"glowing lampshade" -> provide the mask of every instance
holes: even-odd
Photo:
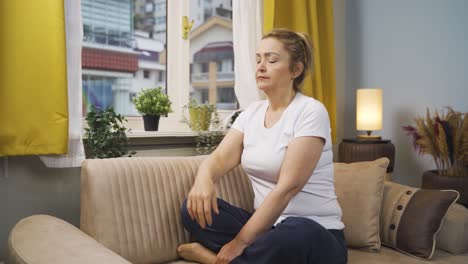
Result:
[[[357,89],[356,114],[356,126],[357,130],[366,131],[369,137],[371,132],[375,130],[382,130],[383,95],[382,89],[376,88],[368,88],[364,89]]]

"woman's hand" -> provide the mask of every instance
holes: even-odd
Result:
[[[216,259],[215,264],[227,264],[229,263],[235,258],[242,254],[242,253],[247,246],[247,245],[243,243],[235,237],[233,240],[223,246],[217,255]]]
[[[202,229],[206,228],[206,224],[211,225],[212,223],[212,209],[217,214],[219,214],[217,202],[217,198],[215,190],[213,181],[208,179],[197,178],[195,182],[188,195],[187,204],[187,209],[190,216],[192,220],[196,220]]]

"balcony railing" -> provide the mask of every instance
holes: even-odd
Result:
[[[107,45],[122,47],[132,48],[133,46],[133,42],[131,38],[129,37],[122,36],[110,34],[93,32],[84,32],[83,41],[89,43],[93,43]]]
[[[208,81],[209,79],[209,73],[207,72],[203,72],[199,73],[192,73],[191,76],[191,81],[194,82],[199,82]],[[216,79],[218,81],[233,81],[235,76],[234,77],[234,72],[217,72]]]

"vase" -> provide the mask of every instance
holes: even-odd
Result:
[[[147,131],[158,131],[160,116],[158,115],[145,115],[143,116],[144,126],[144,130]]]
[[[444,176],[439,174],[437,170],[431,170],[423,172],[422,185],[422,189],[436,189],[445,190],[450,189],[458,191],[460,195],[460,197],[457,202],[468,208],[468,175],[456,176]]]
[[[190,122],[190,128],[194,131],[207,131],[209,127],[211,119],[212,110],[206,107],[192,107],[194,108],[189,108]]]

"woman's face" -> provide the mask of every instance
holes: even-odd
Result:
[[[267,38],[261,40],[256,52],[256,80],[258,88],[266,92],[279,89],[292,88],[293,80],[297,75],[291,72],[289,67],[290,63],[290,56],[284,48],[282,43],[278,40],[274,38]]]

